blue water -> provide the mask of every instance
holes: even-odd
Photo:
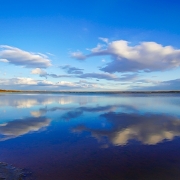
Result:
[[[33,179],[40,180],[162,180],[180,180],[180,94],[87,94],[24,94],[0,94],[0,161],[12,164],[17,167],[22,168],[26,168],[33,172]]]

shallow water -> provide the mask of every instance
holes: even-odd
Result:
[[[0,161],[12,164],[17,167],[22,168],[26,168],[32,171],[35,179],[40,180],[142,180],[172,180],[180,179],[180,94],[78,94],[10,94],[0,94]]]

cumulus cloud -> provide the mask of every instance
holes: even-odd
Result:
[[[0,88],[5,89],[10,89],[29,90],[59,90],[57,91],[64,90],[79,90],[93,88],[91,89],[97,88],[101,88],[102,86],[102,84],[98,83],[93,83],[85,81],[79,81],[75,82],[63,81],[54,82],[46,80],[36,80],[31,78],[27,78],[17,77],[19,78],[4,79],[0,79]]]
[[[35,80],[31,78],[17,77],[18,78],[4,79],[0,79],[0,84],[4,86],[24,86],[22,85],[31,86],[43,86],[47,85],[45,86],[53,85],[53,82],[44,80],[43,81],[39,80]]]
[[[8,63],[9,61],[6,59],[0,59],[0,62]]]
[[[51,120],[44,117],[40,117],[36,118],[29,117],[29,118],[20,119],[16,119],[12,121],[2,124],[0,124],[0,133],[2,137],[0,139],[1,141],[13,138],[26,134],[30,132],[39,131],[41,128],[49,126]]]
[[[31,78],[27,78],[19,77],[18,78],[4,79],[0,79],[0,84],[5,86],[6,85],[37,85],[37,81]]]
[[[101,46],[101,48],[99,44],[96,48],[91,49],[91,53],[87,55],[80,54],[84,57],[79,60],[84,60],[90,57],[95,56],[102,56],[107,55],[111,57],[112,61],[106,64],[105,67],[101,68],[100,70],[111,73],[118,72],[129,72],[148,71],[146,72],[155,71],[162,71],[178,67],[180,66],[180,49],[176,49],[171,46],[164,46],[155,42],[142,42],[137,45],[133,46],[132,47],[128,41],[120,40],[116,40],[118,41],[113,41],[109,43],[106,45]],[[73,58],[78,59],[80,58],[77,56],[72,56]]]
[[[56,78],[68,77],[79,78],[84,78],[82,79],[88,78],[92,78],[101,79],[117,81],[127,81],[136,79],[138,75],[136,73],[132,74],[124,74],[120,77],[117,76],[113,74],[107,73],[83,73],[83,69],[78,68],[70,66],[71,65],[67,65],[63,66],[58,66],[61,68],[67,71],[68,74],[73,74],[71,75],[60,75],[47,73],[46,71],[39,68],[36,68],[31,71],[31,74],[36,74],[40,76],[41,77],[45,77],[45,78],[49,77]]]
[[[36,68],[32,70],[31,73],[32,74],[36,74],[40,76],[41,77],[46,77],[44,78],[50,77],[55,78],[70,77],[69,75],[60,75],[49,73],[48,73],[44,70],[43,70],[40,68]]]
[[[77,89],[86,88],[84,89],[89,88],[97,88],[100,86],[96,83],[82,82],[83,81],[75,82],[61,81],[55,84],[61,87],[68,88],[79,88]]]
[[[117,80],[118,78],[118,77],[112,74],[106,73],[87,73],[77,76],[80,78],[95,78],[100,79],[113,80]]]
[[[64,70],[69,74],[83,74],[83,69],[78,68],[70,66],[71,65],[67,65],[63,66],[59,66],[60,68]]]
[[[57,85],[67,87],[71,87],[76,86],[76,84],[72,82],[66,81],[60,81],[55,84]]]
[[[143,115],[132,113],[134,114],[118,113],[110,112],[102,115],[100,116],[105,118],[114,126],[110,129],[92,129],[87,127],[83,125],[80,126],[75,128],[74,131],[90,131],[93,137],[97,138],[98,140],[104,138],[102,137],[107,137],[113,145],[126,145],[129,141],[130,140],[134,139],[139,141],[143,143],[143,144],[154,145],[161,142],[166,139],[167,140],[171,140],[176,136],[180,136],[180,121],[176,117],[163,115],[149,114]]]
[[[84,56],[82,52],[78,51],[76,52],[71,53],[71,57],[74,58],[78,60],[85,60],[86,58],[85,54]]]
[[[136,79],[138,76],[137,74],[125,74],[120,77],[116,76],[116,75],[108,73],[85,73],[80,75],[79,75],[76,77],[83,78],[90,78],[103,79],[107,80],[120,81],[127,81]]]
[[[34,53],[25,51],[18,48],[5,45],[0,45],[0,56],[1,62],[5,62],[19,66],[23,66],[27,68],[32,68],[37,67],[42,68],[46,68],[50,66],[51,66],[51,62],[46,55],[39,53]]]
[[[37,74],[41,76],[46,76],[47,74],[47,72],[39,68],[35,68],[37,69],[34,69],[30,72],[33,74]]]
[[[169,91],[174,90],[179,91],[180,89],[180,79],[173,79],[175,80],[161,81],[145,80],[139,80],[139,82],[144,82],[142,83],[147,84],[146,87],[141,87],[135,85],[131,87],[134,89],[149,90],[163,90],[161,91],[165,90]]]
[[[50,76],[48,77],[57,78],[68,77],[72,77],[69,75],[60,75],[49,73],[51,74],[47,73],[46,76],[46,77]]]

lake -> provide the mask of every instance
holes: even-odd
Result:
[[[2,93],[0,96],[0,161],[8,163],[19,168],[26,168],[33,173],[33,179],[38,180],[162,180],[180,180],[180,93],[142,94],[98,94],[84,93],[80,94],[70,93],[29,94],[17,93]]]

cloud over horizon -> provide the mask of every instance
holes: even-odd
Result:
[[[110,42],[108,38],[98,38],[104,43],[96,45],[97,47],[90,49],[85,49],[91,52],[85,56],[80,51],[71,54],[73,58],[83,61],[90,57],[109,56],[111,60],[106,59],[106,63],[100,66],[97,65],[93,71],[85,72],[88,68],[86,64],[82,67],[70,65],[70,63],[65,65],[57,65],[51,68],[51,72],[49,72],[50,69],[44,70],[50,66],[51,66],[51,62],[48,57],[49,56],[39,53],[28,52],[14,47],[4,45],[0,45],[0,63],[12,64],[27,68],[32,68],[30,76],[26,74],[26,77],[20,77],[23,73],[9,77],[4,70],[0,72],[3,75],[0,80],[0,85],[2,89],[17,89],[28,90],[32,89],[43,90],[43,86],[46,86],[47,90],[52,88],[52,90],[61,90],[69,89],[78,90],[82,88],[92,88],[88,90],[94,90],[95,88],[107,90],[107,89],[114,90],[118,89],[119,90],[125,89],[130,90],[179,90],[179,81],[178,77],[173,80],[157,79],[150,77],[145,78],[147,79],[141,79],[144,73],[149,77],[153,72],[160,71],[165,71],[180,67],[180,49],[176,49],[171,46],[164,46],[155,42],[142,42],[136,45],[131,45],[129,41],[119,40]],[[34,79],[32,75],[37,75],[46,78],[46,80],[40,80]],[[80,80],[87,79],[94,82],[84,82]],[[57,82],[51,78],[62,78]],[[60,69],[65,71],[65,73],[59,74]],[[6,75],[9,78],[2,78]],[[99,80],[99,84],[95,82]],[[105,81],[110,82],[105,84]]]
[[[48,77],[57,78],[67,77],[74,78],[81,78],[85,79],[88,78],[93,79],[93,78],[98,80],[102,79],[106,80],[119,81],[127,81],[132,80],[137,78],[139,76],[136,73],[132,74],[124,74],[119,77],[113,74],[107,73],[83,73],[82,69],[78,69],[80,68],[73,67],[69,65],[64,65],[66,66],[61,66],[59,67],[68,71],[66,72],[70,75],[64,75],[50,74],[45,71],[45,70],[38,68],[33,69],[31,72],[31,74],[36,74],[40,76],[41,77],[45,77],[47,79]]]
[[[34,53],[22,50],[18,48],[10,46],[4,45],[0,45],[0,61],[16,65],[17,66],[22,66],[28,68],[38,68],[36,67],[42,68],[46,68],[52,65],[50,59],[49,61],[48,56],[40,53]]]
[[[180,77],[179,79],[175,79],[166,81],[160,81],[156,82],[156,81],[154,82],[150,80],[149,79],[149,83],[153,83],[152,84],[151,86],[143,87],[145,88],[141,87],[142,90],[165,90],[169,91],[174,90],[179,91],[180,89]],[[139,89],[141,88],[136,85],[132,87],[135,89]],[[148,80],[146,80],[147,82],[148,84]]]
[[[120,77],[117,76],[113,74],[107,73],[86,73],[82,74],[76,77],[83,78],[95,78],[99,80],[100,79],[108,80],[117,81],[127,81],[131,80],[136,79],[138,75],[136,74],[124,74]]]
[[[32,88],[36,88],[36,90],[39,90],[39,88],[42,90],[64,90],[79,89],[96,88],[101,87],[101,84],[93,83],[85,81],[69,82],[71,81],[62,81],[54,82],[47,80],[37,80],[30,78],[21,77],[17,77],[17,78],[4,79],[0,79],[0,88],[2,87],[6,89],[6,88],[10,89],[14,89],[16,87],[15,89],[23,90],[31,90]],[[46,89],[43,88],[47,87],[46,88]]]
[[[98,56],[104,56],[106,55],[111,57],[112,61],[106,64],[105,67],[100,68],[102,71],[110,73],[121,72],[133,72],[146,71],[144,72],[162,71],[172,69],[180,66],[180,49],[176,49],[171,46],[164,46],[155,42],[141,42],[137,45],[132,46],[131,47],[130,42],[123,40],[116,40],[118,41],[113,41],[109,43],[106,45],[102,45],[98,44],[98,46],[90,50],[91,52],[90,54],[84,55],[80,52],[72,53],[72,58],[80,60],[84,60],[91,57]]]

